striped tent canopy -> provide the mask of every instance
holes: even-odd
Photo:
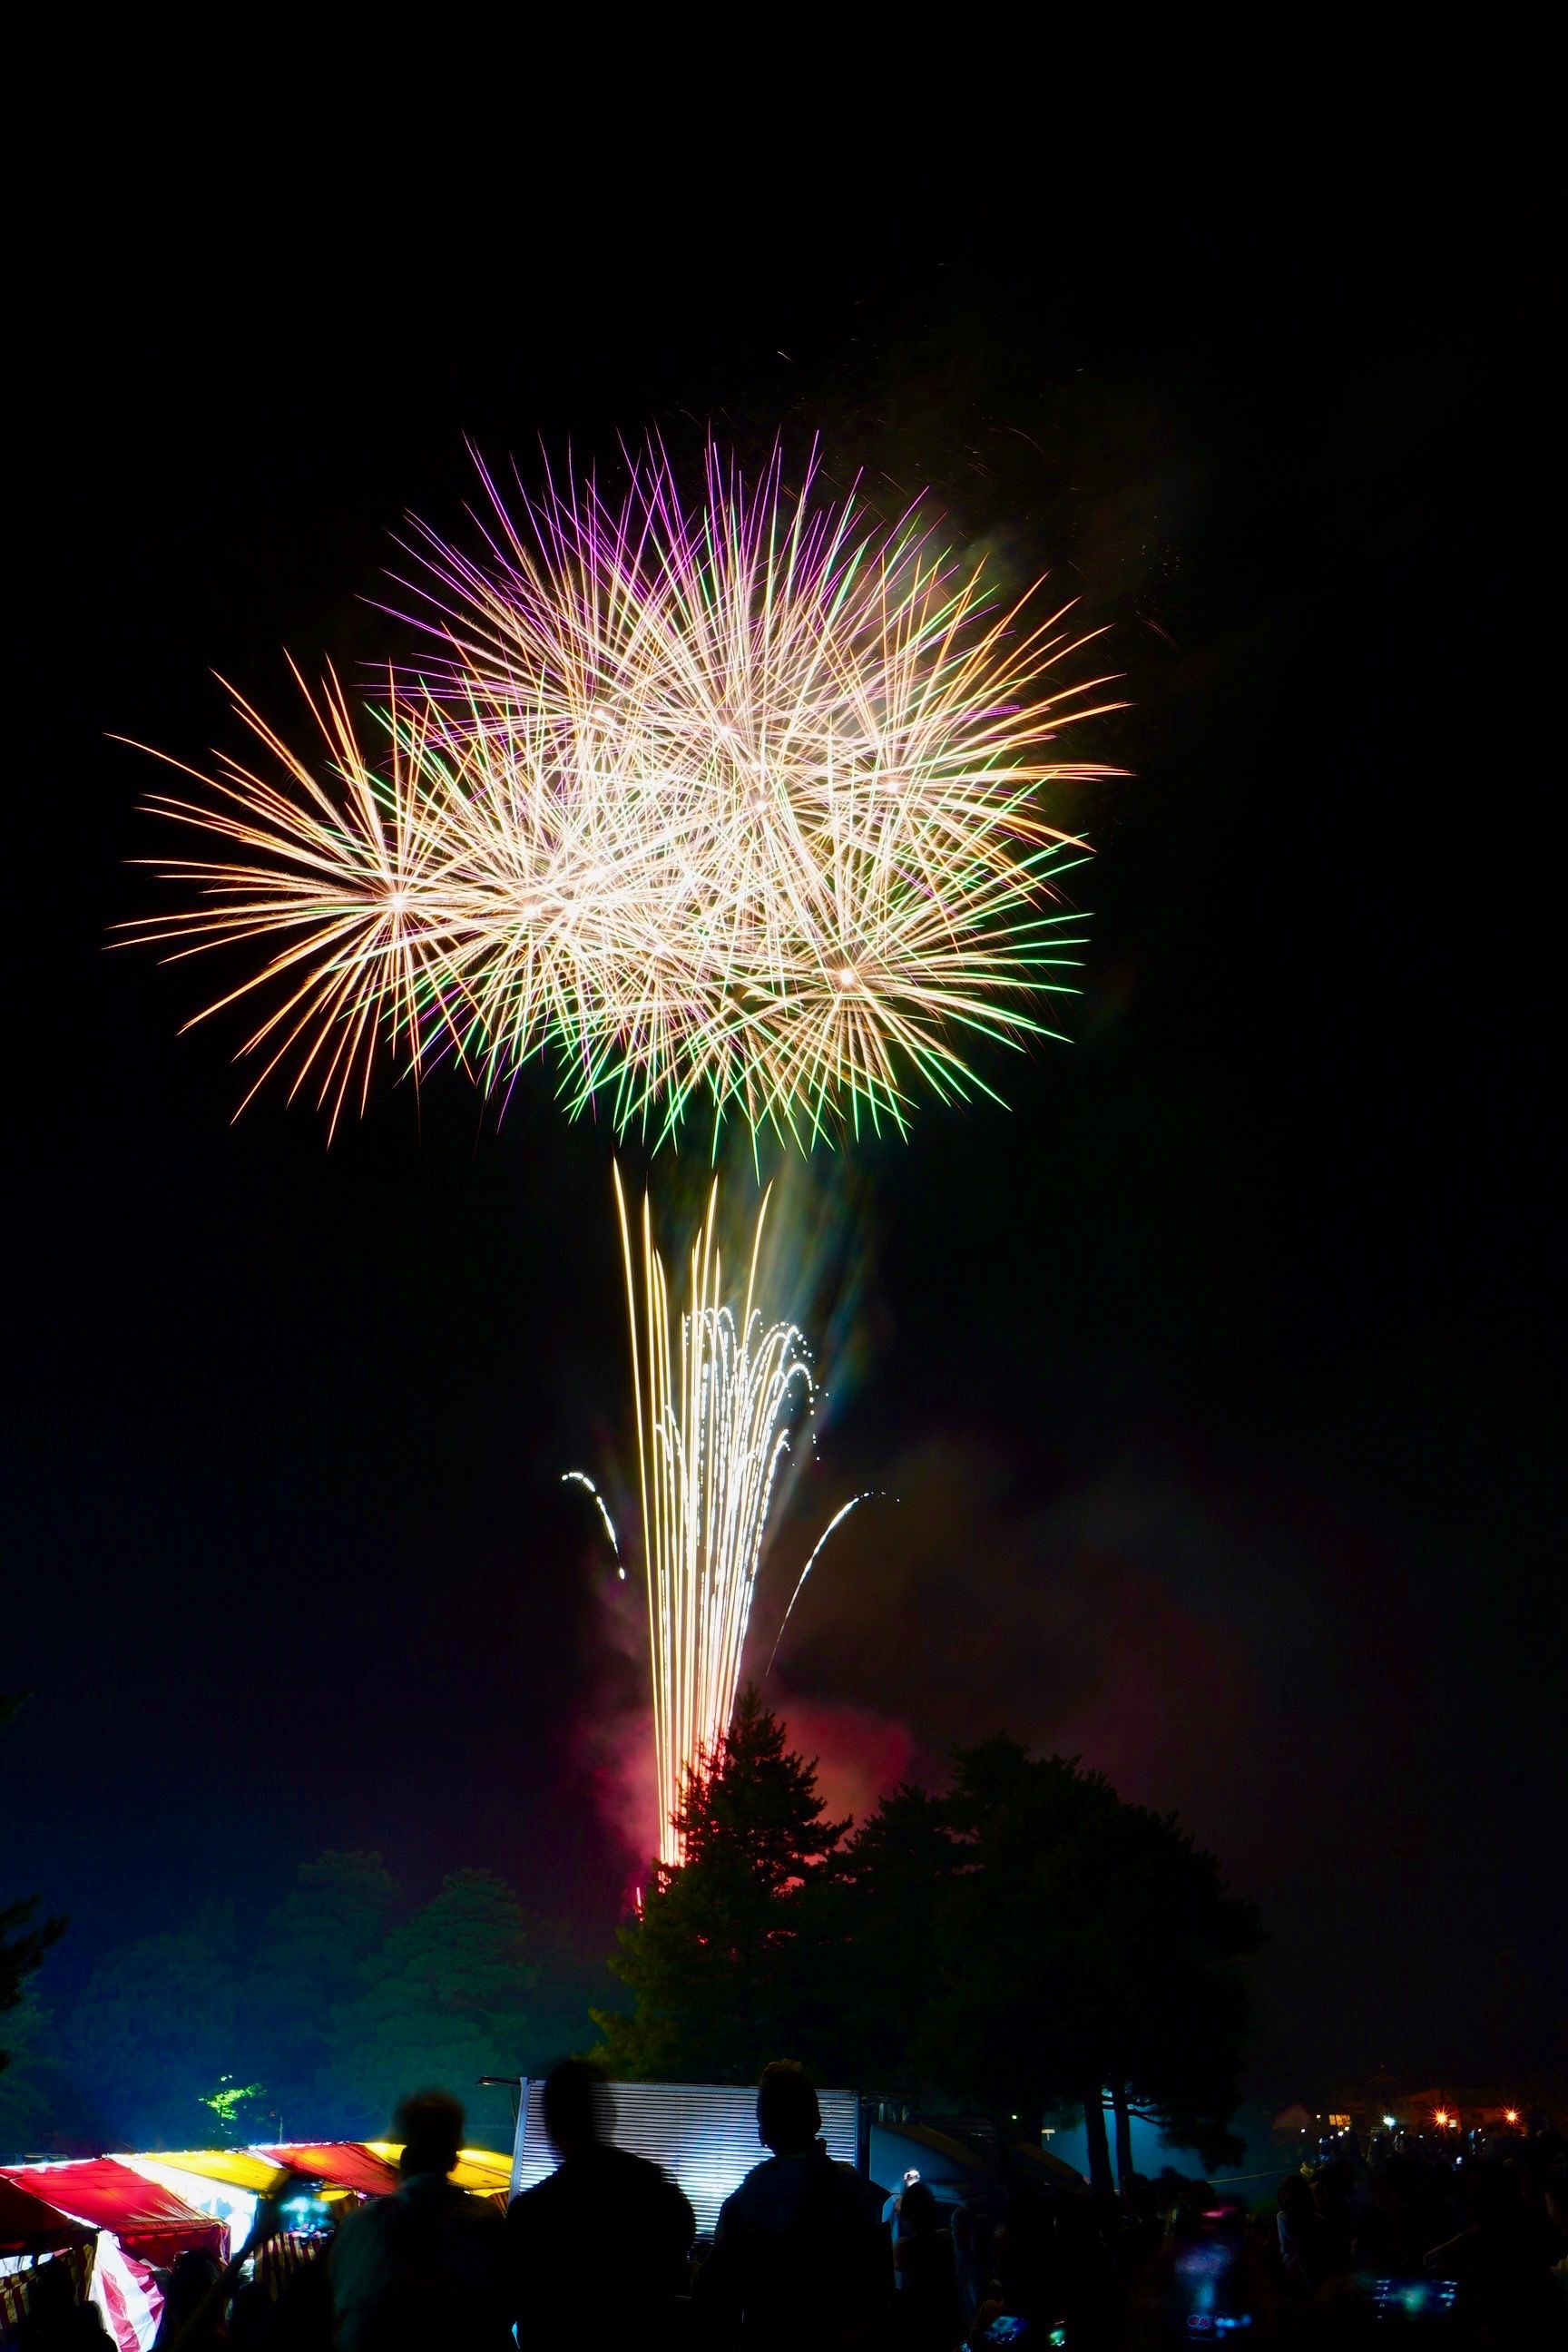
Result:
[[[92,2278],[98,2240],[93,2233],[84,2231],[82,2243],[43,2255],[37,2266],[20,2267],[0,2275],[0,2343],[8,2344],[29,2313],[33,2284],[51,2261],[65,2263],[71,2280],[74,2298],[79,2303],[86,2299]],[[24,2251],[42,2252],[37,2246],[28,2251],[7,2246],[1,2250],[10,2255]]]
[[[284,2168],[273,2157],[247,2147],[210,2150],[150,2151],[143,2156],[127,2157],[125,2161],[137,2167],[144,2162],[191,2174],[257,2196],[264,2195],[279,2179]]]
[[[456,2185],[473,2193],[506,2199],[510,2191],[511,2158],[480,2148],[464,2148],[450,2177]],[[364,2144],[373,2153],[395,2167],[402,2154],[402,2144],[383,2141]]]
[[[378,2196],[394,2193],[401,2184],[395,2166],[363,2142],[269,2145],[253,2152],[331,2189],[347,2189],[361,2195]]]
[[[5,2168],[1,2177],[79,2221],[111,2233],[124,2249],[147,2260],[167,2262],[187,2249],[199,2248],[226,2260],[228,2233],[223,2223],[194,2209],[166,2187],[143,2177],[132,2167],[112,2156]]]
[[[0,2173],[0,2257],[58,2252],[85,2244],[94,2238],[92,2228],[50,2203],[47,2200],[5,2173]]]

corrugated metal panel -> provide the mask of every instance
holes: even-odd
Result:
[[[639,2083],[612,2084],[616,2117],[614,2137],[621,2147],[658,2162],[677,2179],[691,2203],[700,2232],[714,2230],[721,2203],[767,2153],[757,2139],[754,2088]],[[543,2126],[542,2080],[528,2082],[521,2105],[512,2173],[513,2193],[534,2185],[553,2168],[555,2159]],[[825,2089],[818,2093],[825,2140],[831,2157],[854,2165],[857,2159],[858,2094]]]

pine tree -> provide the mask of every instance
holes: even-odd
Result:
[[[690,1777],[678,1819],[686,1858],[679,1867],[659,1867],[639,1916],[622,1927],[611,1969],[634,1994],[632,2013],[594,2012],[605,2039],[600,2055],[623,2078],[752,2083],[771,2057],[805,2054],[812,2034],[816,1909],[823,1864],[850,1824],[825,1821],[813,1763],[787,1751],[785,1728],[749,1685],[738,1702],[728,1736],[707,1770]]]
[[[538,1975],[521,1908],[510,1888],[492,1873],[468,1868],[448,1874],[437,1896],[411,1918],[393,1928],[362,1971],[362,1990],[332,2011],[333,2053],[316,2084],[317,2107],[355,2136],[380,2131],[401,2096],[432,2084],[456,2090],[467,2100],[479,2075],[521,2074],[533,2044],[531,1995]],[[493,2104],[481,2119],[492,2136],[500,2125]]]
[[[400,1890],[377,1853],[327,1851],[299,1868],[295,1885],[273,1911],[247,1986],[243,2012],[249,2037],[244,2061],[262,2072],[268,2086],[267,2128],[277,2137],[291,2129],[297,2137],[333,2128],[341,2118],[339,2107],[322,2094],[321,2081],[337,2057],[337,2015],[359,1998],[401,1906]],[[364,2122],[357,2108],[350,2120]]]

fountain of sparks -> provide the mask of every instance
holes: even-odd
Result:
[[[674,1819],[689,1776],[703,1770],[721,1748],[733,1708],[754,1591],[791,1433],[814,1399],[815,1382],[803,1333],[789,1321],[767,1322],[758,1298],[758,1267],[768,1203],[765,1193],[755,1223],[743,1300],[738,1308],[727,1296],[717,1234],[718,1184],[689,1256],[686,1305],[672,1307],[669,1283],[653,1236],[646,1195],[637,1244],[617,1171],[616,1181],[628,1305],[650,1654],[660,1862],[670,1866],[683,1859]]]

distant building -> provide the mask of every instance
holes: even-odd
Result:
[[[1334,2139],[1353,2134],[1362,2143],[1379,2132],[1427,2137],[1482,2130],[1496,2134],[1526,2127],[1541,2105],[1523,2086],[1496,2085],[1483,2087],[1447,2085],[1407,2088],[1384,2075],[1365,2084],[1340,2086],[1325,2095],[1321,2105],[1293,2102],[1273,2117],[1270,2131],[1282,2149],[1291,2143],[1326,2148]]]

